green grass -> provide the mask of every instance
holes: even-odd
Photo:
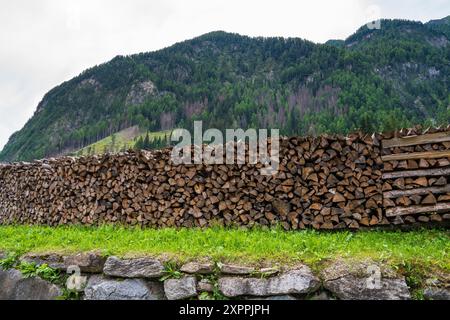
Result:
[[[115,138],[113,143],[113,135],[107,137],[79,150],[80,151],[75,152],[75,155],[80,156],[85,156],[91,154],[101,154],[107,152],[118,152],[124,149],[128,150],[133,148],[137,140],[142,137],[144,139],[146,136],[147,132],[140,131],[138,127],[131,127],[114,134]],[[168,131],[153,132],[149,132],[150,142],[157,138],[164,138],[172,133],[169,129]]]
[[[321,233],[313,231],[287,232],[280,230],[250,230],[214,228],[204,230],[196,229],[166,229],[158,230],[104,226],[96,228],[90,227],[59,227],[55,228],[35,226],[0,226],[0,250],[23,253],[29,252],[40,253],[48,252],[71,253],[83,251],[100,250],[106,255],[131,256],[168,256],[181,262],[196,258],[208,257],[218,261],[249,263],[267,261],[288,264],[300,262],[316,265],[329,259],[369,259],[386,262],[395,266],[419,266],[430,270],[438,269],[446,272],[450,271],[449,251],[450,247],[450,232],[443,230],[425,230],[406,232],[377,231],[354,233],[347,232],[331,233]]]

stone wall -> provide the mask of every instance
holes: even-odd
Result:
[[[311,228],[326,230],[424,223],[443,223],[450,218],[450,186],[447,181],[450,170],[450,131],[446,128],[421,131],[416,129],[381,135],[368,135],[357,133],[346,136],[295,137],[280,139],[280,169],[276,175],[266,176],[260,174],[261,164],[251,165],[174,165],[170,159],[171,149],[152,152],[142,151],[77,158],[67,157],[24,163],[6,164],[0,165],[0,224],[38,224],[54,226],[68,224],[95,225],[109,223],[150,227],[206,227],[212,225],[235,225],[244,227],[280,225],[287,230]]]
[[[43,300],[64,299],[103,300],[221,300],[225,299],[240,300],[409,300],[415,296],[413,289],[409,288],[404,275],[386,265],[369,260],[359,261],[338,260],[325,262],[320,271],[314,271],[308,266],[301,264],[286,266],[268,263],[249,265],[241,265],[216,262],[206,259],[179,264],[172,260],[144,257],[126,259],[112,256],[106,257],[97,252],[89,252],[64,256],[57,254],[27,254],[18,258],[8,271],[0,268],[0,300]],[[434,275],[424,282],[425,287],[419,288],[425,299],[442,300],[450,300],[448,277],[439,278]],[[19,271],[22,264],[48,267],[60,272],[60,277],[49,282],[38,277],[27,277]],[[8,255],[0,253],[0,261]]]
[[[172,300],[195,299],[260,299],[267,300],[328,299],[378,299],[403,300],[412,298],[404,278],[383,267],[381,285],[375,289],[367,288],[368,271],[368,263],[347,265],[343,263],[335,263],[330,265],[322,272],[314,274],[308,266],[302,265],[283,267],[278,265],[258,266],[239,265],[216,263],[210,261],[190,262],[179,267],[166,261],[150,258],[121,259],[116,257],[104,258],[96,253],[85,253],[72,256],[60,256],[55,254],[43,255],[24,255],[17,263],[33,263],[38,266],[44,264],[61,271],[62,276],[69,270],[79,271],[67,279],[65,283],[52,284],[39,278],[26,278],[16,269],[0,270],[0,300],[12,299],[47,300],[59,298],[64,290],[69,288],[73,292],[79,292],[78,298],[88,300]]]

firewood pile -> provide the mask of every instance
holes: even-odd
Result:
[[[0,224],[37,224],[54,226],[69,224],[96,225],[107,223],[148,227],[205,227],[216,225],[250,227],[255,225],[270,226],[281,225],[286,231],[310,228],[325,230],[355,229],[396,224],[449,220],[445,212],[450,210],[450,189],[447,178],[450,168],[449,158],[450,130],[436,130],[419,135],[413,131],[381,135],[351,134],[347,136],[325,135],[318,137],[302,137],[282,138],[280,142],[280,169],[274,176],[261,175],[262,164],[228,165],[175,165],[171,160],[171,149],[155,151],[135,151],[78,158],[66,157],[31,162],[0,165]]]
[[[359,134],[346,136],[330,136],[324,135],[317,138],[291,138],[283,145],[281,158],[284,166],[284,170],[291,182],[285,188],[286,180],[281,182],[281,188],[277,187],[275,191],[282,189],[274,194],[275,198],[274,208],[279,217],[283,218],[283,212],[278,209],[277,203],[287,203],[285,212],[288,212],[288,221],[291,228],[296,229],[297,221],[300,229],[307,227],[318,229],[342,229],[346,228],[355,229],[389,223],[382,215],[382,186],[381,182],[382,168],[383,163],[380,156],[380,140],[375,136]]]
[[[442,222],[444,218],[448,221],[450,208],[450,185],[448,181],[450,173],[450,132],[446,129],[430,129],[423,132],[417,129],[411,129],[384,136],[382,158],[384,162],[383,187],[384,206],[386,210],[386,216],[395,224],[422,222]]]

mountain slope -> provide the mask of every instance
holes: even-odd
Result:
[[[135,125],[153,132],[180,127],[191,128],[193,120],[204,120],[204,128],[212,127],[221,129],[239,127],[280,128],[283,134],[314,134],[324,132],[344,132],[357,129],[368,130],[386,130],[418,123],[436,124],[449,122],[450,53],[449,36],[429,24],[385,19],[380,30],[369,30],[365,26],[343,42],[335,41],[321,45],[298,39],[270,38],[253,38],[222,32],[214,32],[155,52],[115,58],[109,62],[85,71],[79,76],[58,86],[45,95],[35,113],[22,130],[13,135],[0,155],[1,161],[28,160],[72,152],[121,130]]]
[[[450,16],[445,17],[445,18],[437,20],[432,20],[427,23],[427,26],[430,28],[443,33],[447,35],[447,37],[450,37]]]
[[[139,143],[143,144],[146,139],[148,139],[147,144],[149,145],[153,144],[157,146],[166,146],[171,135],[171,131],[151,132],[145,132],[141,130],[136,126],[134,126],[129,128],[122,130],[94,143],[89,145],[74,153],[77,156],[84,156],[107,153],[115,153],[139,147]]]

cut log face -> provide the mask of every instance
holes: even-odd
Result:
[[[346,202],[346,198],[341,194],[340,193],[336,193],[333,198],[333,202],[335,203],[339,203]]]
[[[427,205],[432,205],[437,203],[437,201],[435,197],[432,193],[430,193],[422,200],[422,204]]]

